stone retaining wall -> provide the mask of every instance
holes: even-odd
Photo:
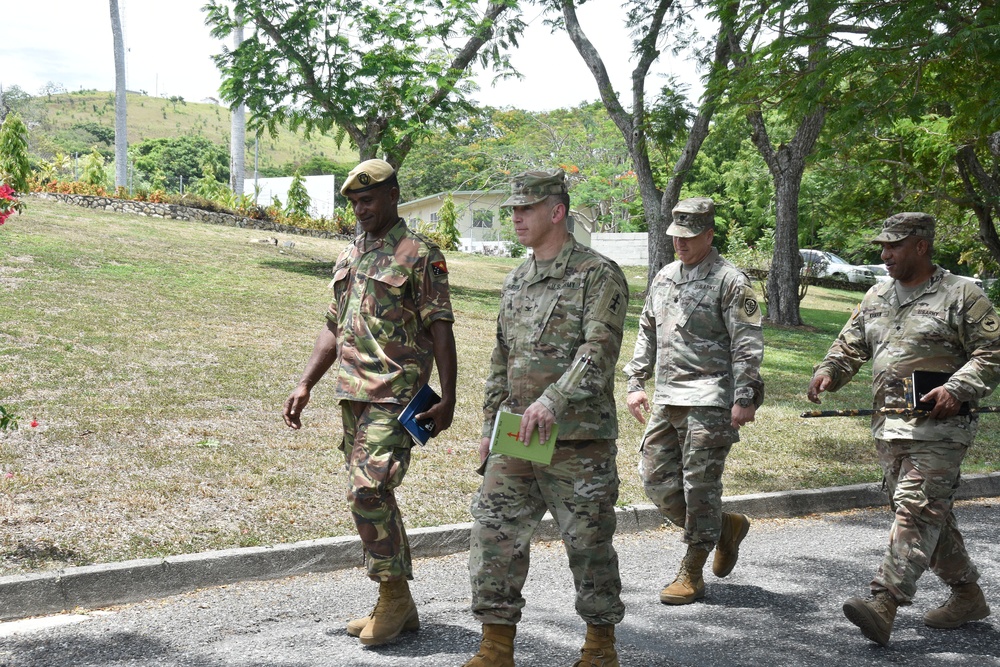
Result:
[[[100,196],[80,195],[38,192],[29,194],[33,197],[57,201],[86,208],[133,214],[156,218],[199,222],[251,229],[322,238],[339,238],[346,239],[350,237],[322,230],[306,229],[280,224],[271,221],[259,220],[175,204],[142,202]]]

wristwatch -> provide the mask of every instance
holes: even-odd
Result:
[[[747,408],[751,407],[753,403],[752,399],[747,397],[737,398],[736,402],[740,407]]]

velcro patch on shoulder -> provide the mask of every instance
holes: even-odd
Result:
[[[969,321],[976,322],[980,321],[980,320],[994,309],[988,299],[982,298],[978,298],[969,310],[968,313],[968,317]]]
[[[749,324],[757,325],[761,325],[761,310],[755,293],[752,287],[748,285],[744,287],[743,293],[739,301],[740,305],[737,315],[738,321]]]
[[[448,273],[445,260],[442,259],[431,263],[431,267],[433,275],[437,276],[449,274]]]

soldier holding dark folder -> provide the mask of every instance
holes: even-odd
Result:
[[[932,263],[935,220],[929,214],[908,212],[890,216],[872,242],[882,245],[881,257],[892,279],[869,290],[814,373],[806,396],[818,404],[820,393],[842,388],[868,359],[872,359],[874,400],[873,435],[895,515],[884,560],[871,584],[871,598],[852,597],[844,603],[844,614],[870,640],[887,645],[898,606],[910,604],[916,592],[916,581],[928,567],[953,589],[950,598],[940,607],[924,613],[924,624],[933,628],[952,628],[987,617],[991,611],[978,584],[979,574],[967,552],[952,512],[962,462],[978,427],[976,414],[959,415],[963,402],[972,406],[995,389],[1000,373],[1000,318],[981,289]],[[907,380],[916,371],[934,371],[950,377],[942,384],[913,399],[933,405],[928,416],[878,412],[882,408],[907,408]]]

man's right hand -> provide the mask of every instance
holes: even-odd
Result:
[[[827,390],[832,381],[831,377],[824,375],[817,375],[812,378],[807,391],[807,397],[809,401],[817,404],[821,404],[819,394]]]
[[[644,412],[648,414],[651,410],[647,395],[644,390],[638,390],[627,394],[627,404],[629,411],[636,420],[641,424],[645,424],[646,420]]]
[[[310,398],[310,389],[300,383],[284,403],[283,414],[284,421],[288,427],[296,430],[301,428],[301,413],[308,403]]]

